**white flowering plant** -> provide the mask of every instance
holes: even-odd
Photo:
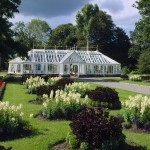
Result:
[[[67,93],[71,92],[72,93],[77,93],[81,94],[81,97],[85,97],[86,93],[89,89],[89,84],[88,83],[78,82],[74,82],[74,83],[66,85],[64,91],[68,92]]]
[[[25,114],[21,111],[22,107],[22,104],[21,104],[18,106],[12,105],[12,106],[8,103],[10,102],[0,102],[0,130],[1,134],[0,136],[0,140],[6,136],[15,136],[23,133],[24,132],[29,131],[30,129],[29,123],[27,121],[23,120],[23,115]]]
[[[55,83],[61,79],[63,78],[61,77],[50,77],[48,80],[49,85],[52,85],[57,84]]]
[[[70,119],[72,118],[73,113],[77,112],[82,106],[86,104],[86,99],[82,100],[81,99],[81,94],[77,93],[68,92],[70,93],[68,93],[62,90],[57,90],[55,93],[55,97],[53,98],[54,91],[51,91],[50,96],[49,96],[45,94],[43,96],[43,104],[42,115],[44,118],[51,119],[61,118]]]
[[[138,95],[137,95],[133,97],[131,96],[128,97],[130,98],[126,101],[122,103],[123,107],[123,110],[122,108],[121,113],[126,123],[127,122],[134,122],[135,120],[139,120],[142,124],[147,123],[145,122],[150,121],[150,98],[146,96]]]
[[[42,79],[44,78],[38,77],[40,76],[34,77],[30,76],[30,78],[27,78],[26,82],[23,82],[23,83],[28,90],[28,93],[35,94],[36,92],[36,88],[43,85],[49,85],[49,83],[44,81],[46,80]]]
[[[142,81],[142,79],[140,75],[134,75],[132,76],[131,77],[130,75],[129,80],[134,81]]]

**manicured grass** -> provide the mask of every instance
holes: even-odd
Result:
[[[5,75],[9,72],[6,70],[2,71],[0,71],[0,75]]]
[[[150,150],[150,134],[146,133],[148,134],[142,133],[138,133],[130,132],[126,130],[123,131],[123,132],[126,136],[126,141],[134,142],[139,144],[140,146],[148,148],[146,149],[149,150]]]
[[[150,82],[137,81],[124,80],[120,81],[123,82],[128,83],[141,85],[150,86]]]
[[[35,99],[35,95],[27,94],[26,93],[27,90],[22,87],[24,86],[17,83],[8,83],[6,87],[6,90],[3,99],[3,101],[9,101],[11,104],[18,105],[21,103],[23,104],[24,119],[28,120],[33,127],[33,128],[37,130],[38,131],[34,134],[30,136],[18,139],[8,141],[0,142],[0,145],[4,145],[5,147],[12,146],[14,150],[46,150],[50,144],[51,145],[61,140],[65,139],[67,132],[70,130],[69,125],[69,121],[49,121],[41,120],[37,118],[31,118],[30,120],[29,116],[31,113],[36,114],[38,113],[42,106],[43,105],[38,105],[29,103],[28,101],[33,99],[34,97]],[[124,131],[125,135],[127,136],[127,140],[130,141],[138,143],[139,145],[146,146],[150,150],[149,134],[141,133],[135,133],[127,131]],[[129,95],[133,96],[138,94],[138,93],[117,89],[115,90],[119,92],[120,101],[125,101],[123,100],[128,99]],[[91,83],[90,84],[90,88],[93,89],[98,85]],[[109,112],[114,115],[118,113],[119,113],[119,109],[114,111]]]
[[[114,82],[123,82],[128,83],[141,85],[150,86],[150,82],[136,81],[124,80],[119,77],[101,77],[99,78],[95,78],[96,80],[100,80]]]
[[[24,118],[24,119],[28,120],[33,127],[33,128],[37,130],[37,131],[34,135],[27,137],[22,138],[9,141],[1,142],[0,141],[0,145],[8,146],[12,146],[14,150],[45,150],[47,149],[49,144],[51,145],[65,138],[69,129],[69,121],[47,121],[41,120],[37,118],[31,118],[30,120],[29,116],[31,113],[36,114],[38,113],[42,106],[42,105],[29,104],[31,103],[27,102],[35,97],[35,95],[26,94],[24,93],[28,90],[22,88],[24,86],[17,83],[8,83],[6,87],[6,90],[3,99],[3,101],[8,101],[13,105],[23,104],[23,112],[25,113]]]

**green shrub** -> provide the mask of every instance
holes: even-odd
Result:
[[[87,142],[89,145],[91,149],[100,149],[104,150],[104,145],[111,150],[115,148],[116,149],[125,139],[121,138],[124,137],[122,133],[122,127],[121,123],[119,119],[115,117],[110,117],[108,112],[102,108],[93,108],[85,107],[78,112],[78,113],[73,116],[72,121],[70,124],[73,134],[75,134],[80,141],[81,142]]]
[[[76,149],[74,148],[79,148],[80,144],[79,140],[77,139],[76,135],[75,135],[71,132],[72,133],[68,133],[66,138],[66,142],[70,148]]]
[[[87,142],[83,142],[80,144],[80,148],[83,150],[88,150],[89,148],[89,144]]]
[[[132,76],[131,77],[130,75],[129,80],[134,81],[142,81],[142,79],[140,75],[134,75]]]
[[[122,68],[121,73],[122,75],[126,75],[130,73],[130,71],[128,67],[126,66]]]
[[[22,78],[20,77],[18,77],[14,75],[8,74],[7,75],[3,77],[3,81],[8,82],[20,82],[21,84]]]
[[[138,68],[138,71],[141,73],[149,74],[150,72],[150,58],[149,60],[150,56],[150,49],[148,46],[148,49],[144,50],[140,55],[138,61],[138,66],[137,64]]]

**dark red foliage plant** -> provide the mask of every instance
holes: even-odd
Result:
[[[64,89],[65,85],[72,84],[74,81],[69,78],[61,78],[61,79],[57,81],[55,85],[59,87],[60,89]]]
[[[89,107],[83,107],[78,113],[73,116],[72,121],[70,124],[70,126],[73,132],[81,142],[86,142],[92,147],[90,148],[103,149],[102,146],[106,146],[106,142],[109,149],[113,144],[108,144],[110,141],[110,143],[113,141],[114,145],[120,146],[119,145],[119,140],[121,144],[121,140],[123,136],[124,137],[122,133],[122,126],[120,121],[118,118],[110,116],[109,115],[108,111],[107,111],[103,108],[99,107],[95,108]]]
[[[108,87],[96,87],[96,89],[94,90],[92,90],[87,93],[89,98],[92,100],[96,101],[109,102],[114,102],[119,101],[118,91],[117,93],[115,90],[116,89],[112,89]]]

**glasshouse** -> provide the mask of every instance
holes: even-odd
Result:
[[[113,75],[119,75],[121,67],[120,63],[119,63],[103,54],[97,51],[89,51],[69,50],[54,50],[36,49],[32,49],[32,50],[28,52],[28,58],[24,58],[18,57],[10,61],[9,60],[9,64],[8,73],[11,74],[21,75],[28,74],[34,74],[32,75],[41,74],[51,75],[70,76],[77,76],[77,77],[81,76],[100,75],[98,76]]]

